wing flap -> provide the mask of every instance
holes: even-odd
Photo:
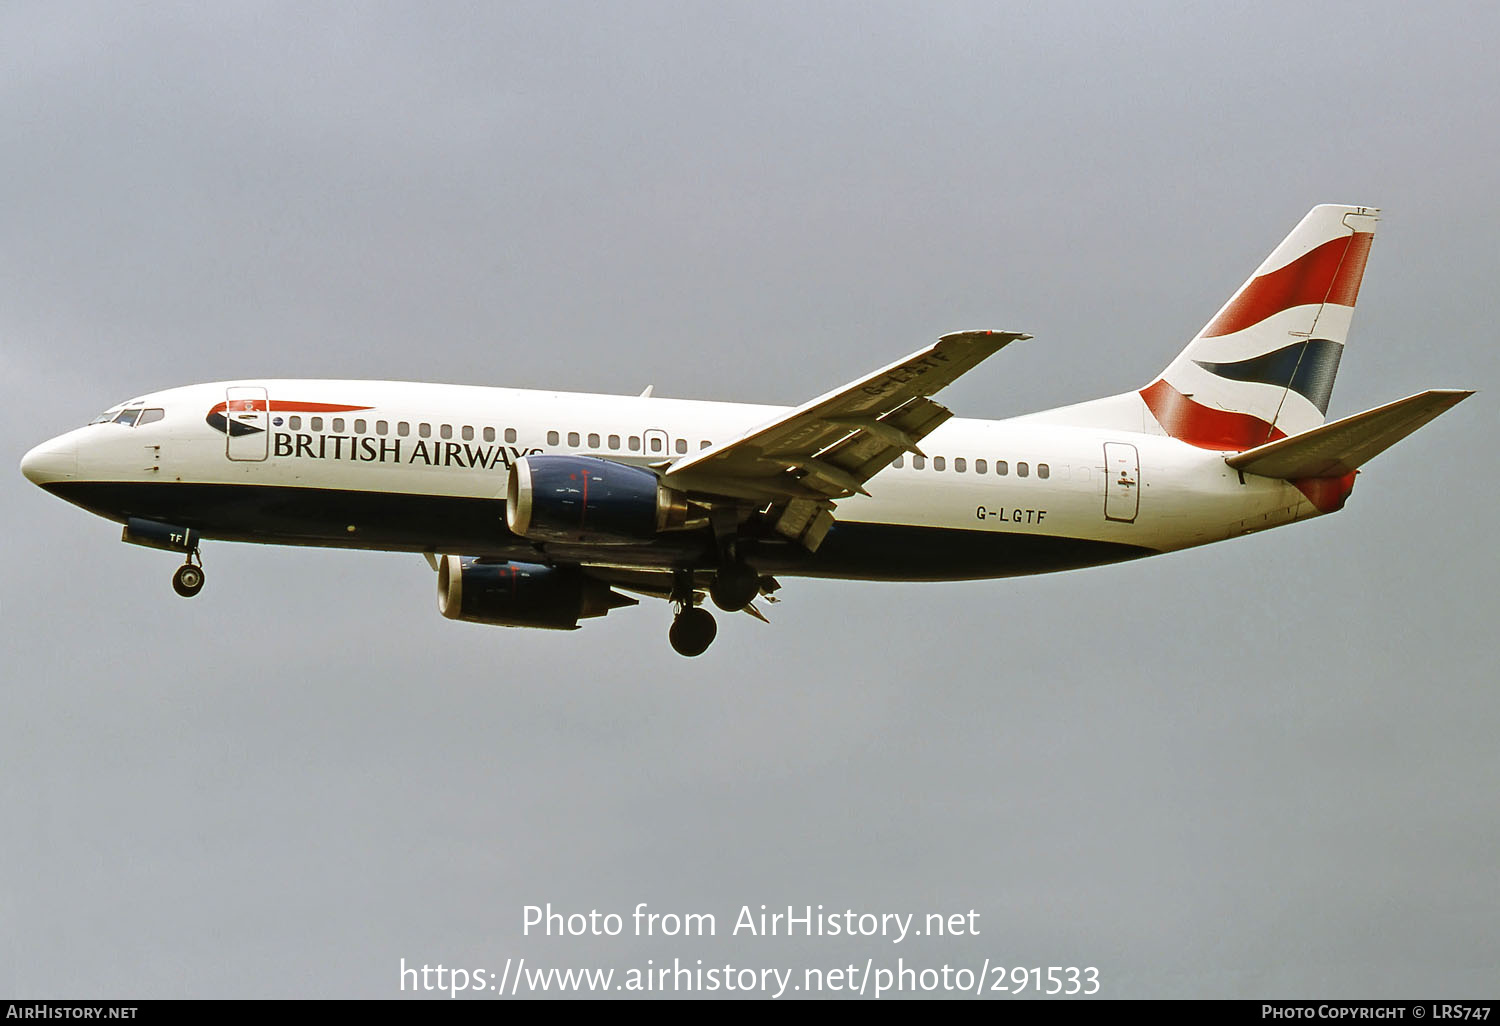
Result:
[[[747,498],[836,499],[863,492],[863,484],[905,451],[914,451],[924,436],[953,414],[928,398],[1010,342],[1031,337],[1017,332],[969,331],[945,335],[934,344],[844,386],[816,398],[769,423],[675,462],[664,474],[665,484],[682,490]]]
[[[836,499],[850,494],[869,494],[863,484],[905,452],[922,454],[917,442],[954,415],[949,409],[925,397],[916,397],[883,418],[860,417],[830,418],[827,422],[838,426],[844,432],[838,440],[808,456],[794,449],[769,453],[765,457],[806,473],[799,479],[788,476],[788,480],[812,486]]]
[[[1229,466],[1247,473],[1288,480],[1343,477],[1473,394],[1471,390],[1438,389],[1425,392],[1230,456],[1226,460]]]

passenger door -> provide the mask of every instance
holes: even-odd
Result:
[[[1139,466],[1137,449],[1133,444],[1113,442],[1104,443],[1106,484],[1105,503],[1105,516],[1108,521],[1133,522],[1136,518],[1139,506]]]
[[[228,459],[238,461],[262,461],[267,458],[269,438],[269,406],[267,390],[263,387],[231,386],[226,389],[226,454]]]

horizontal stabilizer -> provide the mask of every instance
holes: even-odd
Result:
[[[1278,479],[1335,478],[1346,476],[1383,451],[1473,394],[1470,390],[1441,389],[1428,391],[1227,457],[1228,465],[1240,471]]]

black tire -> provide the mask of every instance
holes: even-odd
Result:
[[[701,655],[711,644],[717,635],[717,625],[711,613],[701,608],[695,607],[686,609],[675,618],[669,633],[669,640],[674,650],[681,655],[691,657]]]
[[[172,584],[177,594],[185,598],[190,598],[198,594],[202,589],[205,582],[205,576],[201,567],[193,564],[184,564],[178,568],[173,577]]]
[[[754,570],[742,564],[723,567],[710,584],[709,593],[715,605],[727,612],[739,611],[751,603],[759,593],[760,587],[759,576]]]

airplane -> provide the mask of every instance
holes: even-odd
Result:
[[[22,474],[56,496],[123,525],[122,540],[183,554],[172,585],[188,598],[204,587],[201,542],[216,540],[422,553],[437,573],[439,612],[450,619],[502,626],[569,629],[650,596],[674,605],[669,642],[682,656],[700,656],[716,638],[717,623],[702,601],[767,620],[757,599],[776,602],[783,577],[942,581],[1002,578],[1110,564],[1227,539],[1340,510],[1365,462],[1474,393],[1433,389],[1329,423],[1326,413],[1378,219],[1378,208],[1323,204],[1313,208],[1170,364],[1144,387],[1083,403],[996,421],[959,418],[931,397],[1004,347],[1032,337],[1017,331],[960,331],[794,408],[634,396],[365,380],[238,380],[171,388],[130,400],[26,453]]]

